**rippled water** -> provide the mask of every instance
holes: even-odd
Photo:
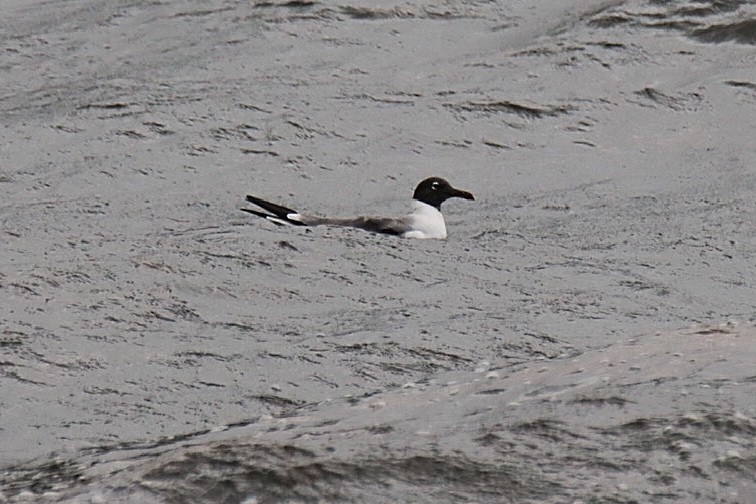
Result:
[[[754,107],[756,103],[756,8],[747,1],[408,2],[151,2],[10,2],[2,27],[4,86],[0,109],[3,118],[2,211],[0,373],[0,502],[571,502],[756,502],[756,394],[754,306],[756,287]],[[402,212],[416,181],[430,174],[442,175],[476,194],[475,205],[445,203],[448,241],[408,241],[337,229],[272,227],[237,211],[248,191],[325,215],[367,211]]]

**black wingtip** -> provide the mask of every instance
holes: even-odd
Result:
[[[259,212],[261,211],[246,208],[242,208],[241,210],[258,216],[280,225],[286,223],[299,226],[306,226],[306,224],[297,220],[292,220],[287,216],[298,213],[296,211],[286,207],[272,203],[251,195],[246,195],[246,201],[259,207],[269,213]]]
[[[297,213],[295,210],[279,205],[272,203],[257,197],[250,195],[246,195],[246,201],[251,203],[282,219],[286,220],[288,215],[293,213]]]
[[[245,212],[264,218],[271,217],[271,215],[266,213],[251,209],[247,208],[240,208],[241,211]]]

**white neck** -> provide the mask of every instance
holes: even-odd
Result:
[[[423,238],[446,239],[447,233],[444,218],[440,211],[434,207],[425,203],[415,200],[413,203],[412,211],[409,216],[413,230],[404,233],[403,236],[409,238]]]

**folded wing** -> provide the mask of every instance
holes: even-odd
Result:
[[[331,218],[313,216],[299,213],[294,210],[262,199],[248,194],[245,199],[266,212],[255,209],[243,208],[241,210],[266,219],[278,225],[288,224],[302,226],[312,226],[325,225],[356,228],[378,233],[392,235],[401,235],[411,230],[409,218],[397,218],[397,219],[377,217]]]
[[[325,225],[347,227],[357,228],[376,233],[391,235],[401,235],[411,230],[410,222],[405,218],[397,218],[367,217],[363,216],[352,218],[326,218],[303,216],[302,222],[308,225]]]

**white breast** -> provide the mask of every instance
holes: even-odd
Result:
[[[445,223],[443,216],[440,211],[430,205],[417,201],[413,201],[413,209],[409,217],[412,226],[412,230],[404,233],[402,236],[408,238],[418,238],[445,239],[447,235]]]

